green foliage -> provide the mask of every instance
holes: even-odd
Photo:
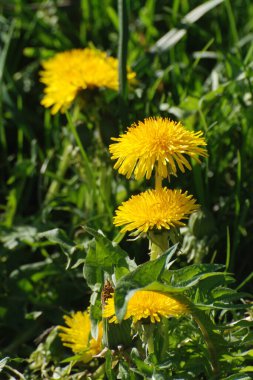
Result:
[[[119,1],[121,13],[113,0],[78,1],[44,0],[37,2],[22,0],[0,1],[0,210],[0,322],[1,344],[0,376],[32,380],[53,378],[70,379],[199,379],[246,380],[252,378],[253,317],[251,296],[252,288],[252,188],[253,137],[252,122],[253,5],[251,1],[227,0],[193,1]],[[155,114],[180,120],[191,130],[203,130],[207,139],[209,158],[200,165],[192,164],[192,172],[172,179],[169,186],[187,189],[198,198],[203,210],[191,217],[188,224],[182,229],[183,241],[172,247],[155,261],[147,261],[147,243],[142,239],[131,242],[112,225],[112,218],[115,207],[131,195],[147,188],[144,182],[128,181],[114,173],[107,149],[111,139],[133,122]],[[105,344],[112,349],[85,365],[67,349],[63,348],[54,326],[63,324],[62,315],[74,310],[83,310],[90,304],[92,335],[96,336],[98,323],[101,319],[101,293],[107,280],[115,287],[115,307],[119,320],[123,319],[129,299],[137,289],[154,290],[169,294],[189,305],[191,316],[163,320],[160,327],[150,324],[130,328],[130,321],[116,327],[104,320]],[[40,105],[43,89],[39,81],[40,63],[57,52],[92,45],[120,58],[120,95],[103,89],[80,98],[66,114],[53,116]],[[136,84],[127,90],[126,61],[136,72]],[[152,353],[148,351],[150,336],[154,336]]]

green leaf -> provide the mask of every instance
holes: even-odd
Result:
[[[102,233],[103,232],[96,231],[88,227],[84,227],[84,230],[91,234],[95,239],[95,250],[92,254],[88,254],[86,258],[86,265],[93,265],[98,266],[112,275],[114,271],[114,266],[129,268],[128,254],[115,243],[106,238]]]
[[[113,364],[113,360],[112,353],[109,349],[106,353],[105,358],[106,358],[105,365],[105,369],[108,380],[116,380],[115,370]]]
[[[32,245],[36,240],[38,236],[37,233],[37,228],[32,226],[26,225],[23,225],[15,227],[11,228],[2,228],[1,230],[0,241],[2,241],[3,242],[5,247],[11,250],[15,249],[22,243],[29,245]]]
[[[3,75],[8,51],[10,46],[13,34],[15,28],[16,20],[14,17],[8,31],[7,38],[5,39],[5,43],[3,48],[1,49],[0,62],[0,82],[2,82]]]
[[[239,373],[232,375],[225,378],[222,380],[252,380],[252,378],[244,374],[240,374]]]
[[[99,330],[98,327],[99,323],[101,320],[101,301],[98,293],[97,292],[93,292],[91,296],[90,303],[90,309],[91,329],[91,334],[94,339],[97,339]]]
[[[212,291],[212,295],[215,300],[227,302],[241,299],[245,298],[251,298],[253,297],[252,295],[245,292],[237,292],[236,290],[228,288],[218,287]]]
[[[89,247],[84,265],[83,269],[83,273],[85,280],[86,278],[87,283],[92,290],[93,291],[99,291],[103,282],[104,277],[103,275],[103,271],[102,267],[98,264],[97,266],[93,259],[96,258],[96,244],[95,240],[94,240],[90,242]]]
[[[216,272],[221,269],[224,268],[224,265],[218,264],[194,264],[177,270],[173,270],[165,271],[162,275],[162,279],[166,281],[168,283],[176,287],[177,286],[179,287],[189,285],[192,283],[196,284],[202,277],[206,273],[210,274],[210,272]]]
[[[143,359],[139,354],[138,350],[135,348],[133,348],[131,352],[131,358],[134,362],[138,370],[132,369],[135,372],[141,375],[152,375],[153,371],[153,368],[148,364],[143,361]]]
[[[227,283],[231,283],[235,281],[235,279],[228,274],[227,274],[223,272],[217,272],[215,273],[209,273],[203,274],[199,280],[198,287],[201,292],[202,290],[202,293],[207,294],[212,290],[217,287],[223,286]]]
[[[253,372],[253,366],[247,366],[245,367],[240,370],[240,372]]]
[[[9,359],[9,357],[6,357],[0,360],[0,373],[2,371]]]
[[[253,321],[251,320],[242,319],[237,321],[232,322],[229,324],[227,324],[225,328],[229,328],[244,327],[249,327],[253,328]]]
[[[176,288],[180,291],[184,291],[190,289],[194,286],[200,292],[204,294],[208,294],[212,289],[226,285],[227,283],[234,282],[234,278],[229,274],[225,272],[212,272],[212,270],[216,270],[221,269],[224,265],[204,264],[197,264],[173,271],[173,270],[164,271],[161,278],[169,285],[176,289]]]
[[[119,270],[117,270],[117,278],[121,275],[136,267],[134,261],[130,260],[126,252],[119,247],[116,243],[112,242],[108,239],[100,232],[98,232],[90,228],[85,227],[85,231],[94,236],[94,240],[92,240],[89,244],[87,255],[85,260],[83,272],[84,276],[92,290],[98,290],[104,279],[104,272],[105,272],[113,276],[115,268],[122,268]]]
[[[71,252],[75,246],[75,243],[69,239],[64,230],[57,228],[55,229],[54,229],[42,232],[38,234],[39,238],[45,238],[51,242],[58,244],[66,250]]]
[[[71,260],[71,258],[77,247],[74,242],[69,239],[64,230],[57,228],[55,229],[49,230],[38,234],[39,239],[40,238],[45,238],[52,243],[56,244],[60,244],[59,245],[66,256],[67,256],[68,260],[67,264],[67,268],[69,267]]]

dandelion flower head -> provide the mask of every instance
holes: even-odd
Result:
[[[124,319],[132,318],[134,323],[138,322],[139,320],[149,318],[152,323],[160,322],[161,317],[177,317],[187,313],[188,309],[186,305],[171,297],[163,293],[152,291],[147,291],[141,290],[135,292],[128,302],[127,309]],[[117,323],[117,318],[115,314],[114,298],[114,294],[112,294],[112,297],[108,299],[103,312],[103,318],[109,318],[109,323]]]
[[[55,114],[59,111],[64,112],[71,104],[76,97],[79,91],[89,88],[93,88],[102,87],[117,90],[119,85],[118,80],[118,59],[107,56],[106,53],[94,48],[86,48],[84,49],[75,49],[68,51],[58,53],[53,57],[43,62],[42,63],[43,70],[40,73],[40,81],[46,85],[45,91],[41,104],[46,107],[52,107],[51,113]],[[135,74],[129,70],[128,73],[128,79],[134,78]]]
[[[65,315],[64,319],[67,326],[60,326],[57,328],[61,331],[59,334],[64,346],[69,347],[76,354],[81,354],[81,360],[86,363],[92,360],[92,357],[97,354],[101,351],[102,333],[102,323],[99,324],[98,331],[98,336],[97,340],[90,337],[91,333],[91,324],[89,314],[87,311],[82,312],[78,311],[69,316]]]
[[[165,188],[154,190],[148,190],[132,197],[116,209],[116,215],[114,218],[114,224],[117,226],[124,226],[120,232],[132,231],[136,230],[137,233],[145,233],[149,230],[156,229],[168,229],[184,225],[183,219],[187,219],[190,214],[198,209],[199,206],[195,203],[196,201],[187,192],[183,193],[182,190],[173,190]]]
[[[125,175],[128,179],[133,173],[136,179],[145,178],[150,179],[153,168],[156,166],[158,175],[164,178],[168,177],[172,174],[176,175],[177,167],[184,173],[185,168],[191,169],[191,165],[185,156],[189,156],[198,161],[198,156],[207,156],[206,147],[206,142],[201,131],[197,132],[189,131],[179,122],[175,122],[169,119],[160,117],[154,117],[152,118],[147,118],[129,127],[126,133],[117,138],[113,138],[116,143],[111,144],[109,149],[112,155],[112,160],[117,160],[114,168],[118,169],[119,173]]]

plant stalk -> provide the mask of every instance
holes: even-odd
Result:
[[[118,9],[119,31],[119,41],[118,50],[119,72],[119,105],[121,118],[123,123],[127,123],[127,62],[128,40],[128,17],[127,0],[118,0]]]
[[[211,337],[206,328],[205,325],[199,316],[195,313],[193,313],[193,317],[195,321],[199,327],[204,338],[206,343],[209,354],[213,375],[219,379],[220,369],[217,354],[217,348],[213,342]]]
[[[162,178],[158,173],[156,169],[155,178],[155,189],[158,190],[162,188]]]
[[[61,160],[56,175],[56,179],[53,180],[48,190],[46,197],[46,202],[47,202],[51,201],[58,192],[60,187],[60,183],[58,179],[59,178],[63,178],[69,166],[70,162],[69,157],[73,149],[72,145],[65,145],[63,153],[61,157]]]
[[[150,231],[149,233],[150,243],[149,247],[150,249],[150,260],[154,260],[161,256],[169,247],[168,240],[168,232],[166,231],[160,232],[159,234],[155,234],[154,231]]]

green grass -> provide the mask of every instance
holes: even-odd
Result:
[[[233,287],[252,294],[252,263],[253,145],[253,63],[253,1],[228,0],[208,2],[190,1],[123,1],[101,0],[60,1],[53,0],[36,2],[21,0],[0,1],[0,198],[0,288],[0,324],[2,357],[20,358],[10,362],[6,372],[19,371],[32,379],[42,378],[38,358],[36,371],[30,370],[26,360],[32,353],[42,357],[44,346],[36,349],[35,339],[47,329],[63,322],[62,315],[73,310],[80,310],[88,306],[91,291],[83,278],[81,265],[92,238],[81,227],[86,225],[95,230],[102,230],[108,239],[120,242],[121,247],[139,264],[147,261],[148,243],[144,240],[129,242],[112,224],[113,209],[129,196],[154,185],[151,181],[128,181],[115,171],[108,152],[111,137],[116,137],[132,123],[145,117],[158,115],[182,121],[190,130],[203,130],[208,144],[208,158],[200,165],[193,164],[193,171],[172,180],[171,187],[182,187],[197,198],[205,214],[195,229],[188,228],[184,236],[185,247],[193,236],[190,254],[178,256],[173,268],[178,270],[185,267],[191,253],[191,263],[220,263],[235,276],[236,281]],[[119,59],[120,92],[102,91],[84,99],[86,105],[81,112],[75,104],[66,114],[53,116],[40,105],[43,87],[39,81],[40,62],[56,52],[93,45]],[[74,254],[51,237],[43,240],[39,234],[57,228],[63,230],[75,247]],[[47,341],[51,351],[46,360],[55,370],[59,352],[65,357],[66,353],[56,339],[52,345]],[[137,83],[130,89],[126,82],[126,64],[136,71]],[[199,349],[198,336],[193,326],[183,324],[184,331],[194,331],[193,347]],[[227,318],[228,323],[244,317],[242,312],[232,310]],[[244,338],[244,322],[239,322],[235,342]],[[137,354],[134,360],[135,367],[149,378],[148,368],[142,368]],[[234,373],[244,362],[241,356],[233,366]],[[156,369],[156,358],[151,357],[149,365]],[[67,264],[80,263],[71,270],[65,270]],[[199,379],[205,379],[202,369],[196,371]],[[223,321],[222,311],[218,323]],[[199,303],[202,296],[196,293]]]

